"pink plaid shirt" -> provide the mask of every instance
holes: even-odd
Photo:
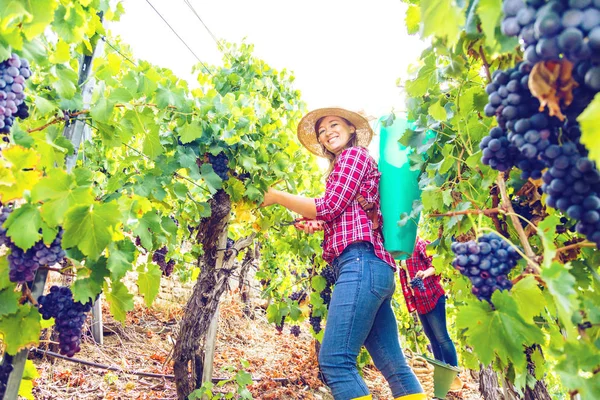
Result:
[[[339,256],[348,245],[357,241],[366,241],[373,244],[375,255],[395,269],[396,265],[394,259],[384,248],[381,227],[373,232],[372,223],[363,209],[355,199],[356,193],[360,192],[367,202],[373,202],[377,204],[379,218],[383,226],[383,220],[379,206],[379,183],[380,175],[376,163],[364,147],[352,147],[342,151],[337,158],[334,168],[326,182],[326,188],[324,197],[315,199],[317,214],[317,219],[325,221],[323,248],[323,259],[329,263]]]
[[[426,314],[432,311],[435,307],[440,297],[446,295],[440,283],[440,276],[435,274],[422,280],[426,290],[421,291],[416,288],[409,290],[402,290],[410,313],[414,310],[409,304],[416,304],[416,311],[420,314]],[[425,270],[432,266],[432,257],[427,255],[426,248],[429,242],[417,237],[412,257],[406,260],[406,265],[409,275],[408,279],[404,267],[399,270],[400,281],[403,288],[409,289],[408,282],[413,279],[418,271]]]

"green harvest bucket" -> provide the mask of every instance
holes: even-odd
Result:
[[[449,391],[454,380],[460,371],[460,368],[452,366],[448,364],[427,357],[423,355],[422,357],[426,359],[428,362],[434,366],[434,397],[441,399],[445,399],[448,392]]]
[[[387,117],[379,118],[378,129],[380,144],[379,171],[381,172],[380,187],[381,198],[380,203],[382,213],[384,217],[383,233],[385,249],[397,260],[403,260],[409,258],[413,253],[420,214],[402,226],[398,224],[402,213],[410,214],[413,208],[414,201],[420,199],[421,193],[418,183],[419,171],[411,171],[408,157],[412,151],[398,142],[400,138],[409,126],[409,122],[401,116],[397,116],[393,124],[386,127],[382,123]]]

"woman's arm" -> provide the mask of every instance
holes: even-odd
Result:
[[[262,207],[278,204],[286,208],[291,211],[301,215],[305,218],[312,220],[316,218],[317,212],[314,199],[292,194],[271,188],[270,187],[265,195]]]
[[[415,277],[419,277],[422,279],[424,279],[431,276],[435,274],[435,268],[432,266],[427,269],[418,271],[415,275]]]

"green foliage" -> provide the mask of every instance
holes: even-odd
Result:
[[[282,208],[257,209],[266,190],[278,181],[290,191],[310,195],[320,188],[318,166],[295,139],[295,128],[305,110],[298,91],[292,85],[294,78],[288,71],[278,71],[254,56],[250,44],[226,44],[223,65],[197,70],[200,87],[193,90],[170,71],[139,60],[131,64],[132,54],[119,38],[108,37],[101,21],[118,19],[123,6],[107,0],[89,0],[82,2],[9,0],[0,5],[0,61],[14,52],[29,60],[33,74],[25,89],[31,117],[15,121],[9,143],[3,147],[0,159],[0,201],[15,208],[5,225],[10,239],[19,247],[27,250],[42,238],[48,245],[56,236],[59,227],[64,230],[62,242],[69,259],[67,270],[75,274],[72,290],[76,301],[89,302],[103,292],[115,319],[123,323],[134,306],[134,286],[125,286],[126,278],[136,277],[137,291],[150,307],[159,292],[162,270],[151,260],[153,251],[167,247],[166,259],[176,261],[175,273],[184,280],[198,275],[197,262],[203,251],[196,238],[199,221],[212,215],[208,200],[219,188],[228,192],[233,204],[229,236],[239,238],[258,231],[260,242],[276,235],[279,221],[295,218]],[[6,256],[0,260],[0,339],[10,355],[38,341],[41,328],[40,317],[35,306],[18,304],[23,287],[9,282]],[[282,258],[294,262],[300,272],[312,265],[310,258],[319,247],[317,239],[299,240],[297,234],[277,241],[261,259],[261,268],[287,289],[291,282],[289,271],[279,269]],[[90,105],[84,104],[78,71],[81,58],[92,54],[102,38],[111,44],[94,55],[91,72],[94,82]],[[64,135],[65,128],[76,119],[84,123],[88,138],[77,150]],[[228,158],[228,180],[221,180],[206,157],[221,153]],[[286,315],[300,322],[305,313],[297,302],[287,301],[278,308],[278,317]],[[67,158],[76,156],[75,168],[66,172]],[[245,374],[236,377],[240,388],[248,384]],[[191,251],[182,250],[183,242],[191,242]],[[241,390],[238,395],[248,399],[249,392]]]
[[[424,218],[420,224],[422,236],[437,240],[434,247],[436,271],[442,274],[449,295],[448,317],[451,322],[455,317],[462,363],[476,369],[478,363],[489,364],[521,388],[542,378],[555,383],[559,377],[563,384],[553,390],[579,390],[583,398],[592,398],[598,383],[598,329],[592,322],[600,303],[595,291],[598,284],[598,250],[589,249],[573,254],[565,261],[558,249],[578,240],[577,233],[558,233],[562,215],[553,209],[545,208],[544,220],[535,222],[529,242],[540,266],[539,276],[535,277],[521,263],[513,272],[516,283],[510,292],[496,292],[492,299],[494,306],[478,301],[470,292],[470,284],[451,267],[452,253],[449,248],[453,237],[474,238],[498,227],[491,218],[481,215],[454,215]],[[405,82],[407,97],[407,118],[415,122],[400,140],[403,144],[413,147],[420,156],[410,158],[414,168],[423,171],[420,177],[423,215],[493,208],[493,189],[499,173],[480,163],[479,142],[496,122],[482,114],[488,96],[484,90],[491,72],[513,66],[522,56],[517,49],[515,39],[501,35],[502,0],[474,0],[458,5],[448,1],[442,5],[429,1],[410,2],[406,18],[409,31],[431,39],[431,45],[424,50],[417,64],[410,69],[411,78]],[[582,140],[590,151],[590,156],[598,162],[597,145],[598,96],[579,118],[583,133]],[[528,184],[539,188],[540,182],[524,182],[511,173],[506,182],[508,195],[512,196]],[[511,220],[500,215],[497,223],[506,223],[506,233],[515,245],[523,245]],[[415,341],[411,319],[399,316],[401,330],[413,348]],[[529,374],[525,347],[535,345],[541,346],[531,356],[536,365],[535,376]],[[430,141],[425,140],[429,131],[436,134]],[[459,18],[447,17],[459,13]],[[589,354],[597,356],[593,362]]]
[[[230,379],[219,381],[216,385],[211,382],[204,382],[200,388],[193,391],[188,397],[189,400],[201,399],[205,398],[209,400],[222,399],[254,399],[251,393],[247,388],[247,386],[252,384],[253,382],[251,374],[245,371],[250,365],[245,359],[240,360],[241,368],[237,369],[232,366],[226,366],[222,370],[232,376]],[[231,386],[232,384],[235,388],[234,391],[229,391],[225,393],[214,391],[227,386]]]

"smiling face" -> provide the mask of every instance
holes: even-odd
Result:
[[[357,129],[342,118],[337,116],[326,116],[319,121],[316,127],[318,141],[329,151],[334,154],[337,155],[346,148],[349,141],[354,135]]]

